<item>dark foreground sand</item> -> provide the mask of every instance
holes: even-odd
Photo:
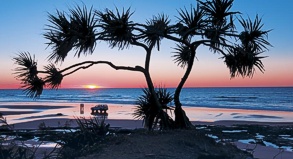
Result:
[[[252,152],[255,158],[264,159],[273,159],[275,156],[275,159],[292,159],[293,157],[293,152],[291,151],[285,151],[275,148],[268,146],[268,147],[260,145],[257,145],[253,152]],[[57,127],[66,123],[66,122],[71,124],[70,125],[74,127],[77,126],[76,122],[72,119],[47,119],[43,120],[38,120],[29,122],[19,123],[14,125],[15,129],[37,129],[39,124],[43,122],[47,125],[45,126],[53,127]],[[281,126],[293,126],[293,123],[287,122],[283,122],[274,123],[270,122],[240,121],[233,121],[229,120],[231,121],[221,121],[209,122],[193,121],[192,123],[195,125],[221,125],[229,127],[229,126],[238,125],[258,125]],[[108,119],[105,121],[111,125],[109,126],[113,128],[134,129],[143,128],[142,123],[142,121],[138,120],[121,120]],[[255,144],[246,144],[239,142],[235,142],[231,143],[233,144],[237,147],[242,150],[252,148],[250,147],[255,147]],[[159,143],[162,144],[169,144],[167,143]],[[108,154],[102,154],[105,155],[110,155]],[[115,154],[118,155],[120,154]],[[153,154],[148,154],[151,155]]]
[[[73,127],[74,127],[78,126],[74,119],[66,118],[58,118],[56,119],[43,119],[26,122],[17,123],[13,125],[15,129],[38,129],[40,124],[44,122],[46,126],[53,127],[64,126],[65,124],[69,124]],[[224,126],[243,125],[259,125],[278,126],[284,126],[288,125],[289,126],[293,126],[293,122],[267,122],[247,121],[238,121],[228,120],[224,120],[222,121],[207,122],[199,121],[192,121],[193,125],[220,125]],[[143,125],[141,120],[132,120],[120,119],[122,120],[116,119],[106,119],[105,122],[109,124],[110,124],[110,126],[114,128],[133,129],[143,128]]]

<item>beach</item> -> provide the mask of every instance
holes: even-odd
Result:
[[[48,127],[58,127],[66,125],[66,124],[74,127],[78,126],[74,118],[105,118],[105,122],[110,125],[111,128],[118,129],[139,129],[143,128],[143,124],[141,120],[134,119],[132,114],[135,107],[134,105],[112,104],[108,104],[109,108],[107,116],[99,116],[91,115],[91,107],[95,106],[95,103],[83,103],[84,108],[84,112],[81,113],[81,103],[63,103],[33,102],[24,102],[26,103],[18,102],[10,102],[6,103],[0,103],[0,111],[6,119],[8,123],[13,125],[14,129],[18,130],[29,129],[38,129],[43,122]],[[183,107],[187,115],[194,125],[216,125],[230,127],[236,125],[248,125],[289,126],[293,126],[293,112],[279,111],[257,110],[231,109],[199,107]],[[255,151],[255,157],[266,158],[269,156],[273,156],[279,153],[280,149],[274,147],[259,145]],[[252,145],[250,143],[236,142],[232,142],[240,149],[246,148]],[[286,159],[286,156],[290,156],[293,155],[292,149],[287,149],[282,152],[282,158]],[[270,154],[266,153],[270,151]]]
[[[6,118],[9,123],[13,124],[26,122],[38,120],[59,119],[65,119],[69,120],[78,117],[82,117],[89,118],[98,116],[91,115],[91,107],[95,107],[96,103],[83,103],[84,107],[84,111],[82,114],[80,111],[80,103],[70,103],[30,102],[12,102],[6,103],[2,102],[0,105],[0,111]],[[293,112],[289,111],[281,111],[259,110],[233,109],[219,108],[197,107],[183,107],[187,115],[191,121],[196,122],[202,122],[207,123],[211,122],[216,123],[230,123],[230,125],[236,122],[252,122],[268,123],[273,125],[276,124],[290,123],[293,122]],[[110,121],[121,120],[135,120],[132,114],[135,109],[135,105],[123,104],[108,104],[109,108],[107,117],[105,118]],[[172,118],[175,114],[170,113]],[[57,115],[58,113],[62,113],[62,115]]]

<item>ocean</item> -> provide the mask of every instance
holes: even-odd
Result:
[[[224,88],[183,88],[180,99],[183,105],[189,107],[197,107],[220,108],[236,109],[259,110],[265,110],[286,111],[293,112],[293,87],[250,87]],[[44,90],[40,98],[34,99],[28,98],[22,90],[18,89],[5,89],[0,90],[0,103],[27,102],[33,102],[68,103],[94,103],[101,104],[99,103],[123,104],[134,105],[137,99],[142,93],[142,89],[138,88],[102,88],[98,89],[68,89],[48,90]],[[173,93],[175,89],[169,88],[168,90]],[[175,104],[172,102],[171,106]]]

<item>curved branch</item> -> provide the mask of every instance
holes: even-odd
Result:
[[[70,72],[63,75],[64,77],[73,73],[81,69],[86,69],[94,65],[95,64],[90,64],[87,66],[83,66],[79,67],[76,69]]]
[[[184,41],[180,38],[175,37],[170,35],[165,35],[164,37],[170,40],[177,41],[175,42],[180,42],[180,43]]]
[[[134,39],[133,40],[133,41],[129,43],[136,46],[139,46],[145,49],[146,50],[148,50],[148,48],[145,44],[141,43]]]
[[[117,66],[112,63],[113,62],[105,61],[83,61],[85,62],[78,63],[68,67],[60,71],[61,73],[69,70],[75,68],[74,70],[68,73],[64,74],[64,76],[66,76],[75,72],[81,69],[86,69],[96,64],[106,64],[115,69],[116,70],[126,70],[133,71],[144,72],[144,68],[140,66],[131,67],[127,66]],[[85,65],[88,64],[87,66],[83,66],[81,65]],[[78,68],[76,68],[77,66]]]

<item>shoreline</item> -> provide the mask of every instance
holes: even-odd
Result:
[[[42,109],[46,109],[49,106],[55,106],[56,108],[75,107],[78,105],[82,104],[87,105],[94,105],[101,104],[114,105],[131,106],[135,106],[135,104],[127,103],[106,103],[100,102],[96,103],[90,102],[52,102],[46,101],[38,102],[40,101],[30,102],[1,102],[0,100],[0,111],[1,109],[1,108],[5,108],[19,106],[23,106],[28,108],[21,108],[24,109],[32,108],[30,109],[38,108],[38,109],[42,107]],[[293,114],[293,110],[289,110],[281,109],[283,110],[273,109],[266,109],[254,108],[250,109],[243,107],[227,107],[221,106],[217,107],[215,106],[211,106],[191,105],[184,105],[181,107],[187,108],[191,108],[200,109],[204,108],[209,109],[236,110],[258,111],[266,111],[271,112],[269,111],[280,112],[292,112]]]
[[[0,103],[0,112],[4,112],[4,116],[6,118],[9,125],[13,125],[13,129],[18,130],[35,130],[40,128],[40,126],[44,126],[54,128],[61,128],[67,125],[70,127],[76,127],[78,126],[74,118],[79,117],[92,118],[100,116],[90,116],[90,107],[94,106],[94,103],[85,103],[85,113],[80,115],[79,108],[80,110],[79,104],[75,103],[16,103],[4,104]],[[236,125],[245,127],[247,125],[274,126],[293,126],[293,112],[273,111],[260,111],[250,110],[228,109],[221,109],[201,107],[183,107],[192,124],[198,127],[221,126],[233,128]],[[110,124],[110,128],[115,129],[131,129],[131,130],[144,128],[142,120],[133,119],[132,115],[134,106],[132,105],[128,105],[108,104],[109,108],[107,113],[109,114],[105,120],[105,124]],[[260,158],[266,158],[278,154],[280,149],[269,146],[258,145],[253,156]],[[237,141],[232,143],[239,149],[243,150],[255,146],[255,144],[243,143]],[[292,148],[291,151],[286,151],[282,152],[283,158],[289,159],[293,154]],[[65,114],[62,116],[58,116],[57,113],[61,113]],[[8,111],[10,115],[5,115]]]
[[[6,103],[2,102],[0,105],[0,111],[7,120],[8,123],[14,124],[35,121],[35,120],[60,119],[73,119],[77,117],[83,117],[87,118],[94,117],[91,113],[90,108],[96,105],[98,103],[84,103],[84,112],[82,115],[80,112],[80,103],[65,103],[25,102],[15,102],[11,103],[7,102]],[[287,111],[252,110],[244,109],[231,109],[200,107],[192,107],[184,106],[183,108],[191,121],[197,123],[204,123],[225,124],[231,125],[231,123],[264,123],[262,124],[268,123],[273,125],[278,124],[293,123],[293,112]],[[110,121],[119,120],[135,120],[132,114],[134,111],[136,105],[116,104],[108,104],[109,110],[107,111],[108,115],[106,119]],[[174,113],[172,112],[170,117],[174,118]],[[57,115],[58,113],[62,113],[62,115]]]

